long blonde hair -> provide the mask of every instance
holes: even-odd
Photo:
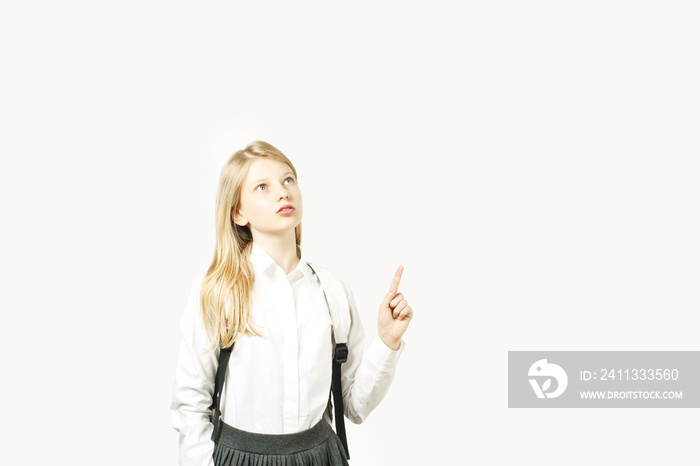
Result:
[[[241,188],[252,162],[259,158],[271,159],[288,165],[298,181],[297,173],[292,163],[280,150],[263,141],[257,140],[232,155],[221,171],[216,200],[216,247],[213,260],[201,283],[200,294],[204,325],[211,340],[211,349],[219,345],[225,348],[230,347],[243,333],[261,335],[252,325],[249,306],[255,278],[249,259],[253,240],[249,226],[241,227],[232,221],[232,212],[240,207]],[[301,222],[295,229],[295,238],[298,250],[301,245]]]

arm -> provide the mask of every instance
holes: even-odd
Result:
[[[172,426],[179,432],[179,465],[184,466],[214,466],[213,457],[214,443],[211,439],[213,428],[209,418],[215,377],[218,364],[219,348],[212,352],[207,351],[209,342],[204,329],[201,311],[199,292],[202,276],[193,283],[180,325],[182,336],[176,368],[172,402],[170,408]]]
[[[405,346],[405,342],[401,339],[399,348],[395,351],[390,349],[376,333],[365,350],[365,332],[356,305],[353,294],[349,287],[343,282],[350,303],[351,323],[348,339],[348,360],[341,365],[341,382],[343,389],[343,403],[345,416],[355,424],[361,424],[383,399],[388,391],[394,376],[399,357]]]

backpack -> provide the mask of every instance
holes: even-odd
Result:
[[[326,268],[307,261],[307,263],[319,278],[329,310],[332,322],[333,332],[333,344],[332,391],[335,408],[335,416],[336,432],[342,443],[348,459],[350,459],[344,423],[344,416],[341,380],[341,364],[347,361],[348,352],[347,343],[348,335],[351,322],[349,300],[342,282],[333,272]],[[221,348],[219,358],[212,404],[209,409],[212,410],[211,421],[214,427],[211,439],[217,444],[221,425],[220,412],[221,392],[229,359],[234,345],[228,348]],[[328,409],[332,420],[331,402],[329,393]]]

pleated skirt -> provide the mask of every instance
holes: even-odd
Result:
[[[316,425],[309,429],[297,433],[285,434],[260,434],[241,430],[222,422],[219,441],[215,447],[213,457],[215,466],[349,466],[348,460],[343,447],[341,440],[326,420],[322,418]]]

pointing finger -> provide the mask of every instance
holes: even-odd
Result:
[[[397,292],[401,276],[403,272],[403,266],[400,266],[392,280],[389,291],[385,297],[381,305],[382,308],[388,308],[390,302],[395,296]]]
[[[390,293],[396,293],[398,289],[400,281],[404,268],[403,266],[399,266],[395,275],[392,280],[392,282],[390,288]]]

